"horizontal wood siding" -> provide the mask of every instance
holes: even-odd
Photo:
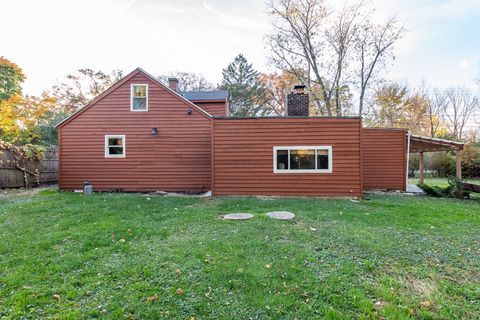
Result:
[[[213,164],[214,170],[212,176],[213,191],[215,195],[275,195],[298,196],[360,196],[362,192],[361,179],[361,162],[360,137],[361,123],[359,119],[336,118],[311,118],[305,119],[283,118],[259,119],[215,119],[213,127]],[[310,173],[306,174],[292,173],[273,173],[273,146],[300,146],[302,145],[323,146],[333,146],[333,173]]]
[[[186,112],[193,107],[140,72],[72,120],[59,128],[60,154],[60,188],[65,190],[82,189],[84,179],[90,181],[95,190],[149,191],[154,190],[177,191],[198,191],[210,189],[211,169],[210,145],[211,141],[211,120],[194,108],[190,116]],[[130,87],[131,83],[140,84],[147,83],[149,92],[148,112],[130,112]],[[126,135],[126,158],[104,158],[104,136],[108,135]],[[151,135],[151,127],[157,127],[158,135]]]
[[[226,103],[224,102],[207,102],[209,103],[203,102],[194,102],[194,104],[198,106],[213,116],[226,116]]]
[[[406,190],[406,181],[405,177],[406,171],[406,131],[402,129],[382,129],[364,128],[362,136],[363,144],[363,179],[364,189],[379,189]]]

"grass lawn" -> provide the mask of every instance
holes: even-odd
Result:
[[[431,186],[447,187],[448,185],[448,179],[446,178],[425,178],[425,183]],[[476,184],[480,184],[480,178],[467,178],[463,181]],[[418,178],[409,178],[409,183],[411,184],[415,184],[418,182]]]
[[[465,201],[414,196],[370,196],[370,200],[355,202],[345,199],[263,199],[248,197],[197,198],[149,196],[134,194],[97,194],[90,196],[46,190],[35,196],[22,194],[0,198],[0,318],[11,319],[27,318],[80,319],[84,318],[131,319],[316,319],[408,319],[480,319],[480,202],[476,200]],[[262,214],[272,210],[288,210],[297,214],[295,221],[278,221],[267,218]],[[220,220],[217,215],[231,212],[253,212],[255,219],[241,222]]]
[[[424,181],[427,185],[433,186],[437,186],[442,188],[446,188],[449,184],[448,183],[448,178],[425,178]],[[480,186],[480,178],[467,178],[463,180],[463,181],[475,184],[479,184]],[[472,198],[479,199],[480,199],[480,193],[471,192],[470,194]],[[417,184],[419,180],[416,178],[409,178],[409,184]]]

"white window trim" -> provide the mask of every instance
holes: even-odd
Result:
[[[274,146],[273,149],[273,172],[276,173],[333,173],[333,157],[332,146]],[[288,167],[290,167],[290,150],[303,150],[305,149],[315,149],[315,168],[317,168],[317,150],[327,150],[329,158],[328,159],[328,169],[301,169],[297,170],[287,169],[282,170],[277,168],[277,150],[288,150]]]
[[[126,136],[124,135],[105,135],[105,158],[125,158],[126,156]],[[117,154],[113,155],[109,154],[109,150],[108,139],[112,138],[122,138],[123,154]]]
[[[148,106],[149,98],[148,100],[149,95],[148,84],[131,84],[130,99],[131,104],[130,105],[130,111],[135,112],[147,112],[148,110]],[[145,86],[146,88],[146,109],[144,110],[134,110],[133,107],[134,90],[134,86]]]

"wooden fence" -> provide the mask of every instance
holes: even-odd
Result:
[[[32,187],[45,183],[54,183],[58,181],[58,153],[56,148],[50,148],[45,151],[45,155],[43,160],[35,161],[23,161],[19,163],[15,159],[12,151],[8,150],[3,150],[0,154],[0,188]]]

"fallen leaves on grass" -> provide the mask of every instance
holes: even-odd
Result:
[[[304,291],[304,292],[301,293],[301,295],[305,303],[308,303],[309,302],[309,298],[308,293]]]
[[[431,302],[427,300],[426,301],[422,301],[420,305],[423,307],[427,308],[431,306]]]
[[[212,262],[212,257],[208,254],[207,253],[205,260],[204,258],[204,262],[208,264]]]
[[[271,269],[272,265],[271,264],[267,264],[264,266],[268,269]]]
[[[180,269],[176,269],[175,272],[176,275],[180,275],[182,273]]]
[[[182,288],[178,288],[176,291],[176,294],[179,295],[183,295],[185,292]]]
[[[210,295],[212,291],[212,289],[209,285],[208,289],[209,287],[209,290],[206,294],[205,292],[205,297],[210,298],[211,298],[211,295]]]
[[[149,297],[148,297],[147,301],[149,302],[153,302],[157,300],[158,300],[158,296],[155,292],[155,294]]]
[[[387,301],[377,300],[374,302],[375,308],[379,309],[383,307],[389,303],[385,302]]]
[[[57,294],[54,294],[53,297],[55,299],[58,301],[62,300],[61,299],[61,296]]]

